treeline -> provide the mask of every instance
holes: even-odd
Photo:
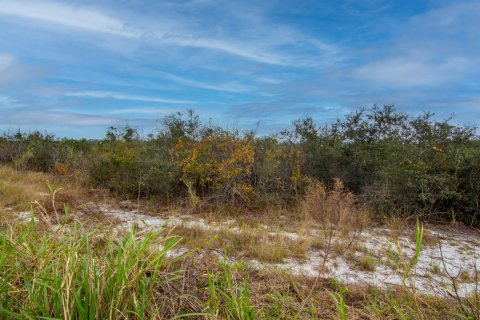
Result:
[[[32,170],[50,172],[75,179],[95,188],[105,188],[122,197],[145,197],[155,200],[169,202],[185,197],[193,206],[201,202],[228,204],[240,204],[251,207],[271,203],[295,203],[313,178],[329,186],[337,177],[365,204],[378,214],[426,215],[456,220],[475,225],[479,225],[480,201],[480,140],[474,127],[453,125],[449,119],[438,121],[429,113],[415,117],[399,112],[392,106],[374,107],[370,109],[361,109],[332,124],[319,127],[312,118],[305,118],[294,122],[294,129],[270,136],[256,136],[254,132],[227,130],[209,123],[202,123],[194,112],[177,113],[162,119],[160,131],[143,137],[131,127],[109,129],[104,139],[99,141],[60,139],[40,132],[7,134],[0,137],[0,161],[12,165],[19,170]]]

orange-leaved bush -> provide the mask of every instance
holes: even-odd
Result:
[[[253,189],[251,183],[252,166],[254,161],[254,153],[251,141],[246,137],[239,137],[235,135],[227,133],[222,133],[197,141],[184,139],[180,139],[174,146],[174,153],[177,165],[181,173],[181,180],[186,186],[193,203],[197,200],[198,191],[207,192],[212,192],[216,196],[220,196],[231,202],[249,202],[253,195]]]

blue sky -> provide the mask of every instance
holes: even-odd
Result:
[[[249,129],[257,127],[260,134],[272,133],[288,127],[292,120],[309,115],[319,123],[328,123],[360,106],[395,103],[400,110],[415,114],[428,109],[443,118],[455,113],[457,122],[471,124],[480,123],[480,1],[409,0],[346,0],[342,1],[296,0],[229,1],[225,0],[73,0],[66,1],[20,0],[0,0],[0,130],[47,130],[61,136],[94,138],[103,136],[107,127],[129,124],[147,133],[158,126],[158,119],[175,111],[194,109],[203,117],[223,126]]]

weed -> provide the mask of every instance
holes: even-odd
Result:
[[[402,282],[405,283],[406,278],[408,277],[412,269],[416,264],[420,255],[421,250],[423,241],[423,237],[424,233],[423,224],[421,227],[420,225],[418,220],[417,220],[415,232],[416,237],[415,248],[415,252],[409,263],[406,266],[405,272],[402,278]]]

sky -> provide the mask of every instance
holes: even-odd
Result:
[[[294,119],[310,116],[320,125],[327,124],[359,107],[368,107],[374,104],[395,104],[399,110],[416,115],[428,109],[444,119],[453,114],[457,123],[472,125],[480,123],[480,1],[444,0],[254,0],[54,0],[0,0],[0,131],[41,130],[67,137],[101,138],[108,127],[130,125],[145,133],[157,130],[161,118],[174,112],[193,109],[204,119],[229,128],[256,129],[259,134],[270,134],[289,127]]]

